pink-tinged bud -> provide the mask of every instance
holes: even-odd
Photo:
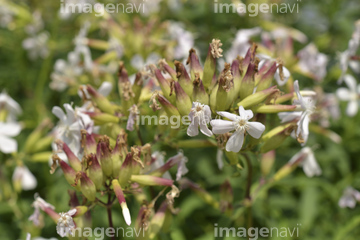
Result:
[[[131,218],[129,210],[127,206],[123,192],[121,187],[118,181],[119,180],[114,179],[113,181],[112,179],[112,185],[116,196],[119,202],[122,209],[122,213],[125,221],[128,226],[132,225],[131,224]]]
[[[70,197],[69,204],[69,205],[71,208],[75,208],[75,207],[80,205],[78,198],[76,194],[76,191],[72,190],[68,190],[68,193]]]
[[[248,69],[250,63],[253,56],[252,52],[254,47],[254,44],[253,46],[249,48],[246,54],[241,66],[240,66],[244,74],[245,73],[246,73]]]
[[[148,206],[144,205],[142,205],[138,213],[135,223],[135,229],[145,229],[147,228],[149,223],[148,222],[149,215],[148,214],[148,210],[149,210]]]
[[[110,146],[109,138],[105,136],[106,137],[100,138],[100,139],[98,143],[97,154],[97,156],[99,156],[101,164],[102,169],[104,174],[108,177],[112,176],[112,158]]]
[[[134,102],[136,105],[139,101],[140,96],[142,91],[144,82],[143,81],[143,76],[141,72],[137,72],[136,75],[134,83],[132,86],[132,90],[134,94],[133,100],[134,98]]]
[[[102,111],[109,114],[113,115],[115,113],[115,109],[114,105],[112,105],[108,99],[97,92],[94,88],[89,85],[86,86],[87,91],[91,97],[96,106]]]
[[[162,60],[159,60],[158,64],[161,71],[166,72],[169,74],[174,81],[177,81],[177,75],[175,70],[169,66],[165,59],[160,59]]]
[[[47,207],[43,208],[43,211],[49,216],[50,216],[52,220],[56,223],[57,223],[60,217],[60,215],[51,208]]]
[[[178,81],[181,86],[188,96],[192,96],[193,91],[192,82],[187,72],[185,67],[181,62],[177,61],[175,61],[174,64],[175,64]]]
[[[189,52],[189,56],[186,63],[187,65],[190,64],[190,71],[191,79],[196,79],[196,74],[198,74],[200,79],[201,78],[203,77],[203,69],[200,63],[198,55],[196,53],[195,49],[191,48]]]
[[[173,167],[177,165],[182,161],[183,157],[182,155],[176,155],[172,157],[164,164],[164,165],[156,169],[149,174],[153,176],[159,177],[163,176],[163,174]]]
[[[216,70],[216,59],[212,54],[212,48],[210,43],[209,46],[207,57],[204,64],[203,78],[202,78],[204,86],[208,89],[211,86],[212,80]]]
[[[95,185],[87,175],[85,172],[79,172],[78,171],[77,176],[80,180],[81,190],[82,194],[90,201],[94,201],[96,198],[96,187]]]
[[[181,189],[191,188],[202,200],[216,209],[219,209],[219,202],[214,199],[211,195],[197,184],[193,182],[186,178],[182,178],[179,182],[181,186]]]
[[[125,158],[124,162],[123,162],[119,172],[119,182],[121,186],[126,186],[128,183],[132,174],[132,167],[133,155],[132,153],[128,153]]]
[[[55,141],[59,148],[63,150],[67,157],[71,167],[77,172],[77,171],[81,171],[82,167],[80,160],[78,159],[65,142],[62,142],[61,140],[57,140]]]
[[[274,98],[276,96],[280,94],[280,92],[277,88],[277,86],[274,86],[267,89],[252,94],[245,98],[236,105],[241,106],[242,106],[246,109],[250,107],[254,106],[261,103],[270,98]]]
[[[253,60],[255,61],[250,62],[245,75],[243,79],[242,80],[240,90],[240,98],[243,99],[250,95],[254,92],[255,82],[255,75],[257,72],[258,65],[259,61],[258,59]]]
[[[164,201],[158,210],[152,218],[150,222],[148,233],[149,239],[153,239],[157,236],[165,222],[166,211],[168,207],[168,205],[166,201]]]
[[[89,176],[90,178],[94,183],[96,187],[96,189],[100,189],[102,187],[103,181],[103,173],[102,168],[95,154],[91,154],[86,157],[89,171]]]
[[[180,114],[177,108],[169,102],[166,98],[159,94],[157,97],[158,100],[161,105],[165,111],[167,113],[168,117],[176,116],[180,116]]]
[[[263,106],[256,107],[252,110],[255,112],[260,113],[273,113],[286,112],[293,111],[297,108],[296,107],[295,105],[261,105]]]
[[[232,103],[235,97],[238,97],[234,93],[234,88],[233,77],[231,73],[231,68],[230,64],[226,63],[225,62],[225,67],[223,71],[221,72],[219,82],[219,86],[217,91],[216,100],[216,110],[219,111],[223,111],[228,109]]]
[[[134,99],[135,95],[133,91],[132,90],[132,86],[129,80],[127,70],[126,70],[123,62],[120,62],[119,67],[118,75],[119,79],[118,81],[119,93],[121,100],[121,104],[123,109],[127,110],[122,112],[124,115],[128,116],[129,112],[127,111],[134,103]]]
[[[176,104],[177,108],[181,115],[186,116],[190,113],[192,105],[192,103],[190,97],[187,95],[178,82],[177,82],[174,83],[176,96]]]
[[[233,208],[232,206],[233,200],[233,190],[229,181],[227,179],[220,187],[220,211],[227,214],[230,214]]]
[[[241,68],[243,63],[244,59],[240,57],[238,57],[234,60],[233,61],[231,67],[231,72],[233,77],[234,91],[237,95],[240,91],[241,81],[242,81],[243,75],[244,74]]]
[[[164,77],[159,69],[157,69],[155,65],[149,65],[150,68],[152,72],[155,76],[160,86],[161,90],[164,95],[171,103],[175,103],[175,99],[176,99],[175,95],[173,95],[173,86],[172,86],[170,81],[164,78]]]
[[[131,177],[131,181],[136,182],[142,185],[149,186],[172,186],[173,184],[173,180],[165,179],[166,178],[157,177],[149,175],[132,175]]]
[[[74,208],[76,209],[76,211],[74,215],[72,215],[73,218],[80,217],[84,215],[88,210],[88,207],[86,206],[78,206]]]
[[[96,147],[97,145],[93,134],[88,134],[86,130],[82,129],[84,130],[81,130],[82,138],[82,145],[86,154],[95,153],[96,153]]]
[[[267,71],[267,72],[263,74],[260,71],[259,74],[261,76],[259,81],[257,85],[257,91],[261,91],[268,88],[271,84],[274,78],[274,75],[277,69],[277,65],[276,62],[273,62],[271,66]]]
[[[80,187],[78,186],[74,186],[73,184],[75,183],[76,175],[76,171],[72,168],[64,161],[60,160],[59,163],[60,166],[64,174],[64,176],[68,183],[73,186],[78,190],[80,191]]]
[[[114,178],[118,178],[121,166],[128,152],[127,147],[127,135],[126,133],[122,128],[121,131],[117,138],[116,144],[112,152],[113,166],[113,176]]]
[[[108,113],[96,112],[84,112],[88,115],[89,115],[92,120],[94,120],[95,124],[97,125],[101,125],[109,123],[117,123],[119,122],[119,118],[113,115],[107,114]]]
[[[270,172],[275,161],[275,151],[273,150],[262,155],[261,160],[261,171],[263,176],[267,176]]]
[[[209,96],[206,91],[204,87],[203,83],[198,74],[195,74],[195,79],[193,82],[193,86],[194,86],[193,90],[193,94],[192,99],[195,101],[199,102],[203,104],[209,105]]]

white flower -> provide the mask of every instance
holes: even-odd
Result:
[[[301,151],[296,154],[290,159],[289,164],[299,163],[299,165],[303,167],[304,173],[308,176],[306,177],[311,177],[321,175],[322,172],[316,160],[312,150],[308,147],[305,147],[301,149]]]
[[[12,179],[14,182],[18,182],[19,181],[23,190],[31,190],[37,187],[37,181],[35,177],[26,166],[17,166],[14,171],[12,178]]]
[[[212,130],[214,134],[224,134],[233,130],[236,130],[231,136],[226,144],[226,151],[230,152],[239,152],[242,147],[244,140],[244,136],[245,132],[249,133],[253,138],[259,139],[264,131],[265,127],[262,123],[258,122],[249,122],[248,120],[253,117],[253,112],[250,110],[245,110],[241,105],[239,108],[239,116],[231,113],[225,112],[216,112],[221,116],[229,119],[232,121],[228,121],[219,119],[211,120],[210,124],[212,125]]]
[[[176,181],[179,181],[182,177],[183,176],[187,173],[188,173],[188,168],[187,170],[186,164],[188,161],[188,159],[184,156],[182,152],[180,151],[178,154],[173,157],[174,158],[180,158],[180,163],[179,161],[176,175]]]
[[[250,41],[251,37],[255,36],[260,34],[262,30],[259,26],[254,28],[248,29],[242,29],[238,31],[230,49],[225,53],[225,57],[227,62],[230,62],[238,56],[238,55],[244,57],[251,46]]]
[[[188,56],[189,52],[189,50],[193,47],[194,43],[194,39],[192,33],[188,31],[186,31],[184,27],[179,23],[175,22],[172,22],[169,26],[168,31],[170,35],[171,39],[175,40],[177,42],[177,46],[174,49],[174,58],[177,59],[182,59]]]
[[[47,43],[49,38],[49,34],[45,31],[38,34],[34,35],[33,35],[23,40],[22,45],[24,49],[28,51],[29,57],[31,60],[35,60],[39,58],[45,59],[49,54],[49,51],[47,47]]]
[[[208,136],[212,136],[212,133],[208,128],[207,124],[210,122],[211,118],[211,111],[209,106],[198,102],[193,102],[192,108],[189,114],[189,119],[190,117],[191,122],[187,130],[187,134],[192,137],[198,135],[199,132],[198,129],[200,125],[200,130],[204,135]]]
[[[341,208],[347,208],[345,207],[354,208],[356,204],[356,203],[360,201],[360,192],[355,189],[351,187],[347,187],[344,191],[342,196],[339,201],[338,204]]]
[[[303,147],[306,143],[309,135],[309,130],[310,116],[314,113],[315,109],[315,103],[312,97],[303,97],[300,92],[299,87],[297,79],[294,83],[294,89],[297,95],[297,99],[293,100],[293,104],[298,105],[301,111],[289,112],[279,113],[278,115],[282,123],[297,120],[297,129],[293,133],[293,137],[296,137],[301,143]],[[307,92],[312,95],[317,93],[310,91],[312,92]]]
[[[49,208],[53,210],[55,209],[55,207],[48,203],[36,194],[35,195],[35,200],[32,205],[34,208],[34,212],[29,218],[29,220],[33,222],[35,226],[39,226],[40,224],[40,208],[43,212],[46,208]]]
[[[57,225],[56,229],[58,234],[62,237],[68,236],[69,232],[72,237],[73,235],[73,231],[76,227],[76,226],[72,218],[72,216],[76,213],[77,209],[73,209],[69,211],[64,213],[65,212],[60,213],[60,217],[57,223]]]
[[[314,76],[317,81],[321,81],[325,77],[327,72],[326,69],[328,61],[328,57],[324,54],[323,53],[319,53],[317,47],[312,43],[310,43],[298,53],[298,55],[300,59],[298,64],[302,71],[309,73]]]
[[[342,83],[349,66],[355,71],[355,72],[360,73],[360,65],[358,61],[354,61],[350,58],[355,55],[360,45],[360,20],[358,20],[355,24],[355,29],[352,35],[352,37],[349,41],[348,45],[348,49],[343,52],[339,54],[339,58],[340,66],[342,73],[338,81],[338,83]]]
[[[0,151],[7,154],[9,153],[16,152],[17,150],[17,141],[9,137],[14,137],[18,135],[19,134],[21,130],[21,126],[17,123],[10,123],[12,122],[6,123],[0,122]]]
[[[22,113],[22,111],[20,105],[13,99],[4,91],[1,93],[0,94],[0,111],[4,111],[3,110],[7,111],[7,116],[8,114],[6,121],[7,121],[11,122],[16,120],[17,116],[18,115]],[[4,120],[5,122],[5,119]]]
[[[81,129],[85,129],[89,132],[92,132],[93,123],[89,116],[85,114],[80,111],[81,109],[77,108],[74,110],[70,104],[63,104],[66,111],[66,115],[60,107],[56,106],[52,108],[52,113],[57,116],[60,120],[55,130],[56,138],[60,139],[66,143],[75,154],[78,154],[80,150]]]
[[[344,75],[344,80],[348,87],[348,89],[346,88],[339,88],[336,93],[339,99],[343,101],[349,101],[346,112],[349,117],[354,116],[357,114],[360,101],[360,85],[357,85],[356,81],[354,77],[350,75]]]

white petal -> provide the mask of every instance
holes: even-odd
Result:
[[[27,167],[23,167],[24,169],[22,174],[21,183],[22,189],[26,191],[27,190],[31,190],[35,189],[37,185],[37,181],[35,177],[30,171]]]
[[[281,121],[281,123],[289,122],[301,117],[301,112],[281,112],[283,113],[278,113],[278,115]]]
[[[52,112],[55,116],[59,118],[60,121],[65,122],[66,120],[66,116],[64,112],[60,107],[56,106],[52,108]]]
[[[346,110],[347,115],[351,117],[356,115],[358,111],[358,102],[355,100],[353,100],[349,102]]]
[[[239,114],[241,118],[246,118],[248,120],[252,118],[253,117],[253,113],[252,110],[245,110],[242,105],[241,107],[240,105],[239,110]]]
[[[233,133],[226,144],[226,151],[231,152],[239,152],[241,150],[244,140],[244,132],[239,131],[234,133]]]
[[[131,224],[131,216],[128,208],[127,207],[123,207],[122,209],[122,213],[124,218],[127,225],[130,226]]]
[[[235,121],[237,116],[238,115],[227,112],[223,111],[220,111],[216,113],[221,116],[229,119],[233,121]]]
[[[76,214],[77,210],[76,208],[70,210],[66,213],[71,216],[72,216]]]
[[[21,129],[21,125],[15,122],[4,123],[0,122],[0,134],[3,135],[12,137],[16,136],[20,133]]]
[[[213,133],[209,130],[207,125],[203,122],[201,120],[200,125],[200,130],[204,135],[209,136],[209,137],[213,135]]]
[[[221,170],[223,168],[224,164],[222,157],[223,155],[223,151],[219,149],[217,151],[216,161],[217,159],[218,168]]]
[[[283,72],[283,81],[280,76],[280,72],[279,68],[277,69],[275,75],[274,73],[274,77],[277,82],[279,86],[282,86],[286,84],[289,79],[291,75],[289,71],[286,67],[284,67],[282,68]]]
[[[344,76],[344,80],[348,87],[352,92],[355,92],[356,90],[357,85],[356,83],[356,79],[351,75],[348,74]]]
[[[211,120],[210,123],[212,127],[212,132],[215,134],[224,134],[231,131],[235,129],[233,123],[234,122],[228,121],[217,119],[213,120]]]
[[[99,87],[98,92],[99,93],[104,96],[105,96],[105,97],[109,95],[112,90],[112,84],[109,82],[105,82],[107,81],[103,82],[101,86]]]
[[[308,177],[311,177],[321,175],[322,171],[321,171],[320,167],[316,161],[316,160],[313,153],[311,152],[309,152],[307,157],[303,163],[303,169],[305,173]]]
[[[336,94],[339,99],[343,101],[349,101],[351,99],[351,95],[350,91],[346,88],[339,88],[338,90],[337,88]]]
[[[265,130],[265,126],[262,123],[258,122],[248,122],[247,124],[248,128],[246,130],[251,136],[257,139],[259,139],[264,131]]]
[[[198,128],[199,124],[199,120],[198,117],[195,117],[189,126],[187,130],[187,132],[188,136],[192,136],[190,137],[197,136],[199,133]]]
[[[5,136],[1,136],[0,134],[0,151],[7,154],[12,153],[17,151],[17,141],[13,139],[9,138]]]
[[[69,104],[64,104],[64,107],[66,112],[67,120],[66,120],[68,124],[69,125],[74,122],[75,122],[76,119],[75,112],[71,105]]]

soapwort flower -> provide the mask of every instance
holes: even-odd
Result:
[[[67,212],[64,212],[60,213],[60,217],[58,220],[56,228],[57,232],[61,237],[65,237],[66,236],[70,233],[71,236],[73,236],[73,231],[76,227],[76,226],[73,220],[72,216],[75,215],[75,214],[77,210],[76,209],[72,209]]]
[[[347,208],[345,207],[354,208],[357,202],[360,202],[360,192],[355,189],[351,187],[347,187],[343,192],[343,194],[341,198],[339,200],[338,205],[342,208]]]
[[[232,121],[223,120],[219,119],[211,120],[210,124],[212,125],[212,130],[214,134],[224,134],[233,130],[236,130],[229,139],[226,145],[226,150],[230,152],[239,152],[242,147],[244,140],[245,132],[249,133],[253,138],[259,139],[264,131],[265,127],[262,123],[258,122],[249,122],[248,120],[253,117],[253,112],[250,110],[245,110],[241,105],[239,108],[239,116],[231,113],[225,112],[216,112],[221,116],[229,119]]]
[[[208,136],[212,136],[212,133],[208,128],[207,124],[210,122],[211,118],[211,111],[209,106],[198,102],[193,102],[191,110],[189,116],[191,123],[188,128],[187,130],[187,134],[192,137],[198,135],[199,131],[198,130],[200,126],[200,130],[204,135]]]
[[[336,92],[337,96],[340,100],[349,102],[346,110],[346,114],[351,117],[356,115],[358,111],[358,109],[360,102],[360,85],[357,85],[355,78],[351,75],[346,75],[344,76],[344,80],[348,88],[343,88],[345,87],[339,88]]]

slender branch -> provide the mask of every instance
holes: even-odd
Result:
[[[112,219],[111,204],[111,195],[109,192],[108,197],[107,210],[109,225],[110,228],[114,228],[113,225]],[[112,239],[113,240],[115,240],[115,236],[113,234]]]

